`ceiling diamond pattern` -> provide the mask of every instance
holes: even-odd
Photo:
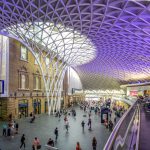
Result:
[[[29,0],[1,0],[0,5],[0,30],[2,31],[6,28],[17,24],[29,22],[47,22],[49,21],[55,24],[61,24],[66,27],[68,27],[84,35],[90,39],[95,46],[97,51],[97,55],[95,59],[88,63],[80,66],[76,67],[76,69],[80,76],[85,89],[114,88],[119,88],[120,84],[139,81],[148,81],[150,78],[150,1],[128,0]],[[85,47],[85,53],[87,52]]]

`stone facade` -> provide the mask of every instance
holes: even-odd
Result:
[[[14,39],[9,38],[9,43],[9,97],[5,98],[0,98],[1,102],[0,106],[1,112],[0,117],[5,120],[5,118],[6,120],[11,113],[14,118],[27,117],[30,113],[33,112],[37,114],[46,113],[48,110],[47,105],[46,94],[40,68],[36,63],[35,65],[35,59],[31,52],[28,49],[28,60],[26,61],[21,59],[21,48],[22,44]],[[20,85],[20,77],[22,73],[28,76],[28,84],[26,88],[21,90]],[[34,75],[38,76],[40,80],[40,89],[38,89],[38,90],[34,88]],[[65,88],[67,89],[66,85]],[[64,82],[65,84],[65,79]]]
[[[0,118],[4,120],[6,120],[11,113],[14,118],[20,118],[29,116],[31,112],[37,114],[46,113],[48,112],[47,101],[44,83],[42,76],[42,74],[40,68],[36,63],[35,65],[35,58],[32,53],[28,50],[27,60],[25,60],[21,59],[21,47],[23,46],[21,43],[14,39],[10,38],[9,41],[9,92],[8,90],[9,96],[4,98],[0,97]],[[83,96],[75,95],[68,95],[68,75],[66,71],[63,82],[63,89],[62,96],[61,107],[66,107],[70,106],[70,103],[75,102],[76,102],[83,99]],[[21,78],[22,74],[25,75],[27,81],[29,81],[25,84],[25,88],[22,89],[21,85],[22,83]],[[39,83],[40,88],[39,89],[35,89],[35,76],[38,77],[40,84]],[[55,68],[52,69],[53,64],[50,64],[50,71],[55,71]],[[53,62],[57,61],[56,57]],[[46,67],[42,66],[43,69],[46,69]],[[43,61],[42,59],[41,57],[41,61]]]

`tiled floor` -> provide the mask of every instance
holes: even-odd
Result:
[[[69,116],[69,125],[70,123],[69,133],[66,133],[66,131],[64,127],[64,117],[63,115],[60,121],[57,120],[59,119],[53,116],[49,117],[48,115],[40,115],[40,116],[36,118],[35,123],[31,124],[30,122],[29,124],[29,118],[18,120],[19,124],[19,134],[17,135],[12,139],[8,139],[8,137],[4,137],[0,136],[0,146],[1,150],[19,150],[20,140],[22,134],[25,133],[26,137],[26,150],[31,150],[32,140],[33,142],[34,137],[38,137],[40,139],[42,146],[41,150],[44,150],[44,146],[47,142],[47,141],[50,137],[53,139],[55,138],[54,134],[54,130],[57,125],[59,132],[58,142],[56,143],[56,147],[57,147],[61,150],[75,150],[76,142],[79,141],[81,146],[82,150],[92,150],[92,140],[93,136],[95,136],[98,142],[97,147],[98,150],[102,150],[110,134],[110,133],[100,122],[100,116],[96,115],[92,111],[92,131],[88,131],[88,124],[87,126],[88,117],[83,117],[84,112],[77,107],[76,110],[77,112],[77,116],[75,120],[72,116]],[[83,120],[86,122],[85,130],[84,134],[82,131],[81,122]],[[2,135],[2,129],[0,129],[1,133]],[[2,126],[2,122],[0,125]]]

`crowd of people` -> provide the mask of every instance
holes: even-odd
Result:
[[[8,123],[3,123],[2,127],[3,129],[2,130],[3,134],[2,132],[3,136],[7,137],[14,138],[15,134],[18,134],[19,124],[13,120],[11,119],[9,119]]]
[[[82,131],[85,132],[86,123],[88,126],[88,130],[92,130],[92,120],[91,115],[93,114],[92,111],[96,114],[94,115],[99,115],[100,117],[101,112],[100,108],[98,106],[92,107],[86,102],[83,102],[79,104],[81,109],[83,110],[83,118],[84,116],[86,120],[82,120],[81,123]],[[113,129],[115,123],[116,125],[117,117],[120,117],[125,111],[124,107],[117,107],[114,105],[110,106],[109,105],[110,110],[109,114],[109,118],[105,119],[104,124],[107,127],[111,132]],[[70,126],[69,121],[69,117],[77,118],[76,117],[77,113],[74,107],[71,106],[71,109],[64,109],[55,113],[55,117],[59,117],[59,122],[63,115],[64,117],[64,126],[67,134],[68,132],[69,134],[69,128]],[[9,136],[13,137],[16,134],[18,134],[19,124],[16,122],[11,118],[10,119],[7,125],[5,122],[3,125],[3,136]],[[54,140],[50,137],[47,142],[47,146],[55,147],[58,139],[59,131],[58,127],[57,126],[54,130],[55,140]],[[41,145],[40,140],[37,136],[33,139],[32,148],[34,150],[36,150],[41,149]],[[21,150],[23,146],[25,150],[26,144],[26,135],[24,134],[22,134],[20,141],[20,148]],[[92,140],[91,138],[91,144],[93,148],[93,150],[96,150],[97,145],[97,141],[95,137],[94,136]],[[33,123],[35,119],[35,115],[31,113],[30,114],[30,123]],[[76,150],[81,150],[80,142],[78,141],[77,140],[76,146]],[[112,122],[112,112],[114,115],[114,119]],[[120,115],[117,114],[120,113]]]

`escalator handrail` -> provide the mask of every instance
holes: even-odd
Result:
[[[139,118],[139,122],[138,123],[139,123],[138,128],[138,130],[136,142],[136,146],[135,150],[139,150],[139,143],[140,129],[141,124],[140,121],[141,122],[140,118],[141,120],[140,113],[140,106],[138,104],[138,109],[139,113],[138,111]]]
[[[111,150],[111,148],[113,144],[114,140],[116,137],[120,127],[126,117],[133,107],[135,106],[136,102],[124,113],[124,114],[120,119],[113,130],[108,139],[107,142],[104,147],[103,150]]]

